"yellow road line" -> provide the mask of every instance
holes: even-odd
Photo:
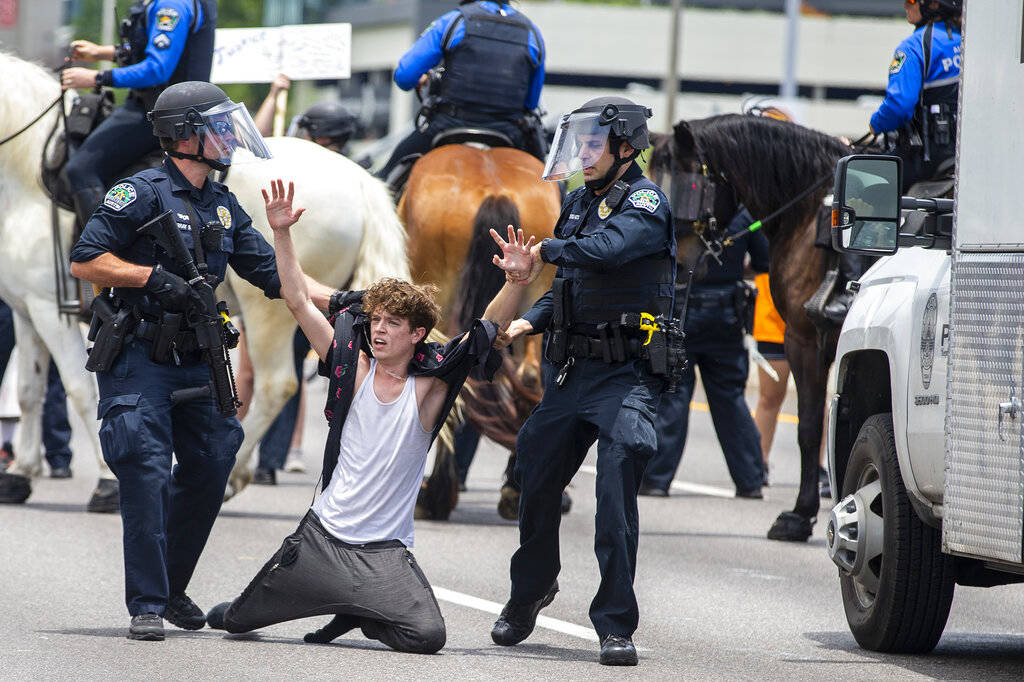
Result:
[[[784,413],[779,413],[777,420],[778,422],[790,424],[798,424],[799,420],[797,416]],[[692,409],[708,412],[709,410],[709,405],[703,402],[693,401],[690,403]]]

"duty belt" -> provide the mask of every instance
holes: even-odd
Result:
[[[689,297],[687,304],[691,309],[699,309],[703,307],[715,307],[719,306],[728,307],[732,307],[734,303],[734,295],[732,291],[727,292],[715,293],[692,293]]]
[[[599,337],[593,337],[585,335],[571,334],[569,338],[569,355],[578,359],[599,359],[609,362],[615,359],[610,359],[613,355],[608,341]],[[635,338],[622,338],[626,359],[637,359],[645,357],[640,340]]]
[[[187,353],[198,350],[195,333],[191,330],[177,332],[174,337],[174,346],[179,353]],[[152,342],[157,336],[160,326],[158,322],[141,319],[134,331],[134,337]]]

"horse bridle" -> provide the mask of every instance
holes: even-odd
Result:
[[[13,140],[26,131],[45,116],[49,111],[63,101],[64,95],[64,91],[62,90],[60,95],[54,100],[40,113],[28,123],[19,130],[0,141],[0,146],[1,146]]]

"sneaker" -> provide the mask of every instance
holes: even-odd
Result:
[[[292,473],[305,473],[307,470],[302,460],[303,456],[303,450],[297,447],[289,449],[283,469],[285,472]]]
[[[180,628],[188,630],[197,630],[203,628],[206,623],[206,617],[203,611],[183,592],[170,597],[163,616],[167,621]]]
[[[165,636],[162,618],[158,614],[152,613],[144,613],[132,617],[127,636],[128,639],[144,641],[163,641]]]

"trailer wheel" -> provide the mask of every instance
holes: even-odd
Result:
[[[891,413],[873,415],[865,421],[853,446],[842,487],[842,501],[833,509],[826,532],[834,561],[840,565],[841,590],[848,624],[859,646],[873,651],[899,653],[927,653],[935,647],[946,624],[954,590],[954,564],[952,558],[941,553],[941,533],[923,523],[912,508],[901,475],[896,451]]]

